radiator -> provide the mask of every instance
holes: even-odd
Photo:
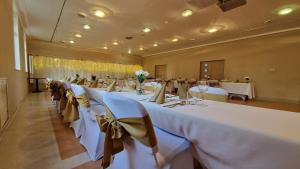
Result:
[[[3,128],[8,119],[7,101],[7,79],[5,78],[0,78],[0,131]]]

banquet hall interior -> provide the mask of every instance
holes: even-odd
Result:
[[[0,0],[0,169],[253,169],[300,169],[300,0],[87,0]]]

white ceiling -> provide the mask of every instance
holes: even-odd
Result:
[[[107,53],[126,53],[130,47],[132,54],[143,56],[147,56],[162,52],[199,45],[217,42],[246,36],[260,34],[280,30],[300,27],[300,9],[296,10],[291,14],[283,16],[276,15],[275,10],[286,5],[293,5],[300,8],[300,0],[248,0],[247,5],[232,10],[227,12],[222,12],[217,5],[213,4],[202,8],[197,8],[188,4],[186,0],[66,0],[65,5],[63,0],[19,0],[20,9],[26,19],[27,31],[32,39],[35,39],[57,43],[67,42],[74,39],[75,43],[71,45],[82,48],[95,49]],[[90,11],[96,6],[104,7],[110,10],[111,14],[105,18],[98,18],[92,15]],[[209,33],[205,32],[206,28],[213,25],[222,25],[223,29],[215,33]],[[181,12],[189,8],[195,12],[192,16],[185,18],[181,16]],[[89,15],[85,18],[79,18],[77,12],[83,12]],[[89,24],[92,28],[87,31],[82,28],[82,24]],[[146,26],[153,30],[149,33],[145,34],[142,30]],[[84,36],[80,39],[74,37],[74,33],[80,33]],[[178,37],[179,41],[175,43],[170,41],[174,37]],[[113,47],[112,42],[116,40],[121,44]],[[132,36],[133,40],[126,40],[125,36]],[[154,42],[158,43],[159,47],[153,47]],[[144,47],[145,51],[139,51],[140,46]],[[107,50],[102,49],[106,44],[109,49]],[[207,2],[216,0],[201,0]],[[60,11],[61,16],[59,21]],[[270,20],[270,22],[264,22]]]

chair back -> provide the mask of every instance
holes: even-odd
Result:
[[[76,97],[77,97],[87,92],[85,90],[82,86],[75,84],[71,84],[71,88],[75,96]]]
[[[126,118],[143,117],[148,115],[148,114],[143,106],[138,102],[132,99],[113,93],[105,93],[103,97],[103,101],[107,107],[111,110],[116,119],[122,118]]]

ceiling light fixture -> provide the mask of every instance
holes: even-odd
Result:
[[[103,49],[107,50],[109,48],[106,46],[104,46]]]
[[[115,46],[119,44],[119,43],[115,41],[114,43],[113,41],[113,45],[115,45]]]
[[[74,36],[78,38],[82,38],[82,35],[78,33],[77,32]]]
[[[293,9],[290,7],[285,7],[287,8],[283,8],[279,10],[278,10],[277,14],[280,15],[286,15],[291,13],[292,11],[293,13]]]
[[[151,31],[151,29],[146,27],[146,28],[143,29],[143,32],[147,33]]]
[[[179,39],[178,38],[174,38],[173,40],[172,38],[172,42],[178,42]]]
[[[84,24],[86,25],[83,25],[83,28],[87,30],[91,29],[91,28],[88,24]]]
[[[217,32],[219,30],[216,28],[209,28],[207,31],[207,32],[212,33]]]
[[[191,10],[186,10],[184,11],[183,11],[181,15],[184,17],[188,17],[192,15],[193,13],[193,11]]]
[[[70,44],[74,44],[76,42],[72,40],[69,41]]]
[[[100,10],[95,10],[93,13],[94,15],[100,18],[104,18],[106,16],[105,12],[104,12]]]
[[[140,47],[139,50],[142,51],[145,49],[142,47]]]
[[[131,49],[128,49],[128,54],[131,54],[132,53]]]
[[[154,43],[153,46],[156,47],[159,45],[156,43]]]

